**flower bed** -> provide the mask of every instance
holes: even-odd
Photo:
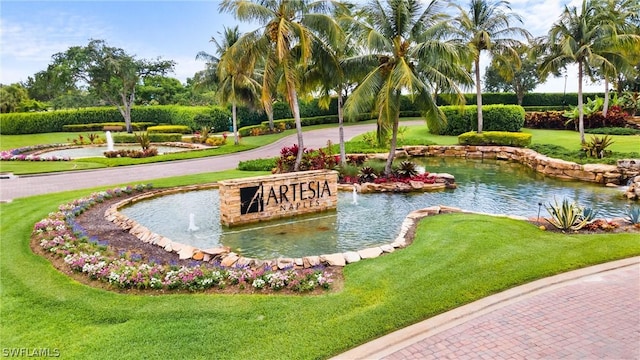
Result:
[[[28,153],[45,149],[62,147],[69,146],[66,144],[44,144],[40,145],[36,145],[23,147],[0,152],[0,160],[5,161],[69,161],[72,159],[69,157],[46,156],[32,155],[28,155],[24,153]]]
[[[254,269],[238,266],[227,268],[218,263],[187,266],[166,265],[142,260],[142,255],[130,252],[115,253],[106,242],[88,236],[86,230],[76,222],[76,217],[95,205],[109,199],[150,189],[151,185],[136,185],[104,191],[60,206],[58,211],[51,213],[44,219],[35,224],[32,234],[33,240],[50,256],[63,259],[64,263],[74,272],[83,274],[94,280],[102,281],[118,289],[139,289],[203,291],[209,289],[222,289],[226,287],[264,291],[268,290],[277,291],[287,289],[293,292],[306,292],[318,289],[329,289],[333,281],[328,271],[322,267],[306,269],[284,269],[278,272],[269,267]]]

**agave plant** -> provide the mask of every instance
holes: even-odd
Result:
[[[414,162],[408,161],[407,162],[406,160],[401,162],[397,169],[395,169],[395,172],[396,176],[403,178],[409,178],[417,175],[418,173],[417,166]]]
[[[563,230],[578,230],[588,224],[591,220],[585,218],[583,209],[575,203],[571,203],[565,198],[560,205],[554,198],[554,204],[549,204],[545,206],[551,218],[546,219],[547,221],[557,228]]]
[[[630,222],[634,225],[640,224],[640,207],[630,207],[628,211],[627,216],[625,219]]]
[[[589,207],[585,207],[582,212],[582,218],[588,221],[588,222],[592,222],[594,221],[597,214],[597,210],[595,210]]]
[[[135,133],[134,135],[136,139],[136,140],[141,147],[143,151],[148,150],[150,146],[151,142],[149,134],[147,132],[144,132],[140,133]]]

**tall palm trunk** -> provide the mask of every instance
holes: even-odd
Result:
[[[234,144],[237,145],[239,144],[239,136],[237,128],[237,107],[235,99],[232,103],[232,123],[234,138]]]
[[[342,89],[339,89],[338,93],[337,104],[338,109],[339,131],[339,136],[340,158],[340,165],[346,165],[346,154],[344,136],[344,129],[343,124],[344,122],[342,105],[343,101]]]
[[[579,123],[578,125],[581,143],[583,144],[585,143],[584,126],[584,116],[583,101],[582,90],[583,68],[583,63],[578,61],[578,82],[579,80],[578,87],[578,97],[579,119]]]
[[[475,78],[477,97],[477,106],[478,128],[477,133],[482,133],[483,129],[482,101],[482,96],[480,78],[480,61],[479,56],[475,59]]]
[[[605,122],[606,120],[608,110],[609,102],[609,82],[607,77],[605,77],[605,91],[604,98],[603,111],[602,109],[603,117],[605,118]]]
[[[304,149],[302,130],[300,114],[296,88],[290,85],[288,88],[291,105],[290,103],[291,108],[295,121],[297,134],[298,146],[298,151],[294,165],[294,171],[299,171],[302,160]]]
[[[392,166],[397,146],[397,139],[399,124],[399,111],[395,116],[392,127],[392,135],[390,145],[390,149],[389,153],[385,167],[385,175],[389,176],[392,172]]]

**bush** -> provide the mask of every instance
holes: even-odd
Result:
[[[525,122],[525,114],[524,110],[521,106],[513,105],[488,105],[483,107],[483,130],[490,131],[503,131],[516,132],[520,130]],[[477,106],[472,105],[463,107],[457,106],[446,106],[440,107],[447,119],[447,126],[443,129],[433,129],[433,133],[439,133],[441,135],[451,135],[456,136],[469,131],[477,130]]]
[[[602,127],[604,128],[585,129],[585,133],[591,134],[614,135],[640,135],[640,130],[631,128],[615,127]]]
[[[150,141],[155,143],[166,142],[182,142],[182,134],[175,134],[153,133],[148,133]],[[137,141],[134,134],[122,133],[113,134],[113,139],[115,143],[137,143]]]
[[[524,126],[528,128],[545,129],[553,129],[578,130],[578,120],[567,118],[564,111],[546,111],[544,112],[530,112],[525,115],[525,122]],[[620,107],[615,106],[610,108],[605,118],[600,110],[584,118],[584,125],[585,129],[608,127],[622,127],[626,124],[624,118],[628,115],[620,109]]]
[[[458,136],[458,142],[462,145],[495,145],[504,146],[527,147],[531,142],[531,134],[511,132],[506,132],[488,131],[480,134],[473,132],[468,132]]]
[[[245,171],[271,171],[276,167],[277,157],[272,158],[262,159],[257,159],[245,161],[240,161],[238,165],[238,170]]]
[[[192,132],[190,127],[189,127],[185,125],[161,125],[157,126],[152,126],[147,128],[148,133],[173,133],[188,134]]]
[[[213,129],[213,132],[227,131],[231,125],[231,112],[225,108],[214,106],[209,111],[196,114],[193,120],[196,128],[209,127]]]
[[[105,126],[121,126],[125,131],[126,124],[123,122],[113,122],[109,123],[95,123],[85,124],[63,125],[63,131],[70,132],[95,131],[103,131]],[[155,123],[149,122],[144,122],[140,123],[131,123],[133,131],[146,131],[147,127],[155,125]]]

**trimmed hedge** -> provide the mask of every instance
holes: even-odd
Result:
[[[560,107],[568,105],[577,106],[578,93],[528,93],[524,95],[522,106],[555,106]],[[509,104],[513,105],[517,104],[517,97],[515,93],[482,93],[482,105],[503,104]],[[476,93],[464,94],[466,104],[476,104]],[[437,104],[442,105],[450,105],[450,102],[446,99],[446,95],[439,95],[437,99]],[[603,93],[583,93],[583,100],[589,97],[593,98],[597,95],[601,98],[605,97]]]
[[[121,126],[124,130],[126,126],[124,122],[113,122],[109,123],[97,123],[85,124],[63,125],[63,131],[68,132],[96,131],[103,131],[105,126]],[[155,125],[155,123],[149,122],[144,122],[140,123],[131,123],[133,131],[143,131],[147,129],[147,127]]]
[[[148,135],[151,142],[182,142],[182,135],[175,133],[170,134],[160,133],[149,133]],[[135,134],[121,133],[117,133],[113,135],[114,143],[138,143]]]
[[[100,107],[94,108],[26,113],[12,113],[0,115],[0,134],[7,135],[59,132],[65,131],[63,127],[67,125],[102,123],[123,123],[123,118],[115,107]],[[196,129],[194,118],[197,114],[209,112],[212,107],[204,106],[182,106],[173,105],[169,106],[136,106],[132,108],[131,117],[132,123],[140,123],[151,122],[159,124],[184,125]]]
[[[149,134],[154,133],[159,133],[170,134],[172,133],[189,134],[192,132],[190,127],[183,125],[160,125],[158,126],[152,126],[147,128],[147,131]]]
[[[487,131],[480,134],[472,131],[470,132],[464,133],[458,136],[458,143],[461,145],[494,145],[505,146],[526,147],[530,145],[532,136],[531,134],[515,132]]]
[[[525,111],[521,106],[513,105],[487,105],[483,107],[483,131],[498,131],[517,132],[523,127],[525,120]],[[469,131],[477,130],[477,106],[472,105],[462,107],[458,106],[446,106],[440,107],[447,119],[447,126],[439,131],[437,129],[429,130],[440,135],[449,135],[456,136]]]

